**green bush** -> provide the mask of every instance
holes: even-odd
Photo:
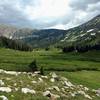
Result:
[[[32,72],[38,71],[38,68],[36,60],[35,60],[31,62],[29,66]]]
[[[40,69],[40,74],[43,75],[44,75],[44,70],[42,66]]]

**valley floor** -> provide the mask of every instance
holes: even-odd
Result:
[[[24,72],[25,71],[29,72],[30,70],[29,65],[35,58],[37,62],[37,65],[40,67],[38,68],[43,67],[45,71],[45,75],[48,75],[48,73],[53,72],[57,73],[60,77],[60,75],[66,77],[73,83],[76,85],[81,84],[92,89],[99,89],[100,87],[100,52],[98,51],[92,51],[84,53],[76,53],[74,52],[65,54],[58,50],[51,50],[49,51],[41,50],[30,52],[23,52],[0,48],[0,69]],[[15,83],[19,83],[17,85],[22,88],[18,89],[21,91],[21,89],[25,87],[30,88],[32,88],[30,84],[31,84],[30,81],[31,80],[32,82],[32,76],[31,79],[29,80],[30,79],[26,78],[27,73],[26,75],[21,74],[20,76],[12,76],[4,74],[0,74],[0,80],[4,81],[5,85],[10,87],[13,88],[11,85]],[[21,96],[23,99],[23,97],[28,98],[25,100],[31,100],[34,97],[30,94],[20,94],[20,92],[17,92],[17,94],[15,92],[11,93],[1,93],[0,91],[0,95],[4,95],[10,98],[10,100],[13,100],[13,95],[16,95],[15,97],[17,96],[16,100],[21,100]],[[35,96],[34,100],[40,100],[41,96],[42,96],[43,100],[48,99],[43,96],[43,95],[39,95],[35,94]],[[79,96],[79,98],[74,98],[74,100],[79,100],[83,97]],[[37,87],[36,91],[39,88],[44,88],[44,86],[42,87],[37,86]],[[26,84],[22,86],[20,82],[24,83]],[[98,100],[100,99],[96,98],[92,100]],[[12,81],[9,81],[10,76]],[[67,100],[72,100],[72,98],[70,98]],[[10,97],[11,95],[12,93],[12,97]],[[66,100],[66,99],[62,99],[62,100]],[[29,75],[27,76],[28,78],[29,76]],[[7,79],[9,79],[8,80],[4,80]],[[55,84],[54,82],[53,85]],[[30,98],[31,96],[32,98]]]

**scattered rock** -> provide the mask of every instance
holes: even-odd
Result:
[[[43,91],[43,96],[47,96],[48,97],[52,99],[50,100],[55,100],[56,98],[60,98],[60,96],[58,95],[53,94],[49,91],[45,91],[44,93]]]
[[[87,91],[90,89],[86,87],[85,88],[84,86],[84,90]]]
[[[74,85],[72,83],[68,81],[64,81],[64,85],[70,87]]]
[[[61,77],[61,80],[64,81],[68,81],[68,79],[64,77]]]
[[[0,73],[4,73],[4,70],[2,69],[0,69]]]
[[[77,95],[75,93],[71,93],[71,96],[74,97]]]
[[[53,78],[57,78],[59,76],[55,75],[57,74],[53,72],[52,74],[51,74]]]
[[[64,86],[65,90],[66,89],[70,88],[68,86]]]
[[[38,78],[39,80],[39,82],[43,82],[43,79],[42,78]]]
[[[61,90],[56,86],[52,86],[52,88],[59,92]]]
[[[40,71],[35,71],[34,74],[40,74]]]
[[[13,75],[17,75],[16,76],[20,74],[21,72],[9,71],[4,71],[5,74]]]
[[[28,94],[26,93],[36,94],[35,90],[32,90],[28,88],[22,88],[22,93]]]
[[[46,76],[40,76],[43,78],[48,79],[48,77]]]
[[[85,92],[80,90],[80,91],[77,92],[80,93],[78,94],[85,95]]]
[[[14,83],[14,86],[17,86],[17,83]]]
[[[62,92],[66,93],[64,92],[66,92],[64,88],[61,88]]]
[[[7,93],[12,92],[12,88],[13,89],[13,92],[17,92],[17,91],[21,90],[21,92],[26,94],[29,93],[33,95],[34,94],[42,92],[44,94],[42,95],[50,98],[50,100],[57,100],[58,97],[59,99],[61,95],[62,99],[63,97],[69,99],[71,97],[75,97],[79,95],[84,96],[83,100],[88,99],[90,99],[91,100],[97,96],[100,96],[100,89],[96,90],[92,90],[92,91],[87,87],[82,86],[84,85],[73,85],[68,79],[64,77],[60,77],[55,74],[54,72],[49,74],[51,75],[49,76],[45,76],[38,74],[41,72],[29,73],[31,72],[26,73],[28,72],[21,72],[22,76],[26,76],[27,77],[25,78],[29,80],[31,84],[27,83],[27,81],[24,85],[24,82],[24,81],[20,79],[17,84],[15,79],[13,82],[13,76],[12,76],[9,78],[9,75],[8,76],[7,78],[5,78],[6,81],[3,82],[4,79],[3,80],[0,80],[0,86],[4,85],[8,85],[5,87],[0,87],[0,92],[5,92]],[[32,88],[32,84],[33,82],[33,86],[37,86],[37,83],[39,82],[38,86],[39,84],[40,86],[42,81],[44,86],[45,86],[45,89],[47,91],[43,92],[44,88],[42,91],[41,89],[36,91],[34,89],[30,89]],[[20,72],[10,71],[0,70],[0,73],[9,74],[11,75],[17,75],[15,76],[14,77],[14,78],[20,74]],[[6,97],[2,96],[0,96],[0,98],[4,100],[9,100]],[[18,85],[24,86],[25,85],[28,88],[22,88]],[[10,84],[5,84],[4,82],[9,83],[16,82],[16,83]],[[94,94],[90,93],[93,92]],[[15,87],[13,88],[11,87]],[[36,78],[33,78],[34,77]],[[12,96],[13,98],[13,95]]]
[[[4,83],[1,79],[0,81],[0,84],[1,86],[5,84]]]
[[[78,91],[79,94],[84,95],[84,97],[89,99],[92,100],[92,98],[87,94],[83,91]]]
[[[12,78],[8,78],[7,76],[6,80],[10,81],[11,79]]]
[[[92,98],[87,94],[84,95],[84,96],[89,99],[92,100]]]
[[[0,87],[0,91],[3,92],[7,92],[8,93],[12,91],[11,88],[7,87]]]
[[[57,74],[53,72],[49,74],[52,76],[50,77],[54,78],[55,81],[59,81],[61,79],[56,75]]]
[[[32,73],[30,72],[26,73],[30,76],[32,76]]]
[[[23,74],[27,74],[27,72],[22,72]]]
[[[33,77],[34,77],[37,75],[35,74],[30,75]]]
[[[0,97],[1,99],[3,100],[7,100],[9,99],[5,96],[3,95],[1,96]]]
[[[100,97],[100,87],[98,90],[94,90],[94,91],[98,97],[99,95]]]
[[[43,96],[51,97],[51,92],[49,91],[45,91],[44,93],[43,91]]]
[[[19,89],[20,88],[15,88],[15,91],[18,91]]]
[[[51,82],[55,82],[55,79],[53,78],[50,79]]]
[[[83,85],[78,85],[79,88],[83,88]]]
[[[50,87],[46,89],[50,90],[54,90],[53,89],[52,87]]]
[[[33,85],[34,84],[38,83],[36,81],[32,81]]]
[[[51,94],[51,100],[58,100],[56,99],[61,97],[59,95]]]

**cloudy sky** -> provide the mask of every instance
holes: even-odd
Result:
[[[39,29],[57,28],[58,29],[68,29],[68,28],[76,26],[85,22],[89,20],[95,16],[98,16],[96,15],[100,14],[100,0],[0,0],[0,25],[1,23],[6,24],[16,25],[18,26],[29,27]]]

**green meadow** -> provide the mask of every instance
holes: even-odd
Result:
[[[65,76],[71,80],[69,81],[75,82],[77,84],[82,84],[90,87],[91,88],[99,88],[100,86],[100,52],[98,51],[92,51],[84,53],[74,53],[76,52],[68,53],[62,53],[62,51],[53,49],[48,51],[42,50],[33,50],[33,52],[28,52],[16,51],[14,50],[1,48],[0,51],[0,69],[8,70],[21,71],[30,71],[29,64],[35,59],[36,59],[38,67],[43,67],[46,74],[47,73],[53,71],[64,76]]]

